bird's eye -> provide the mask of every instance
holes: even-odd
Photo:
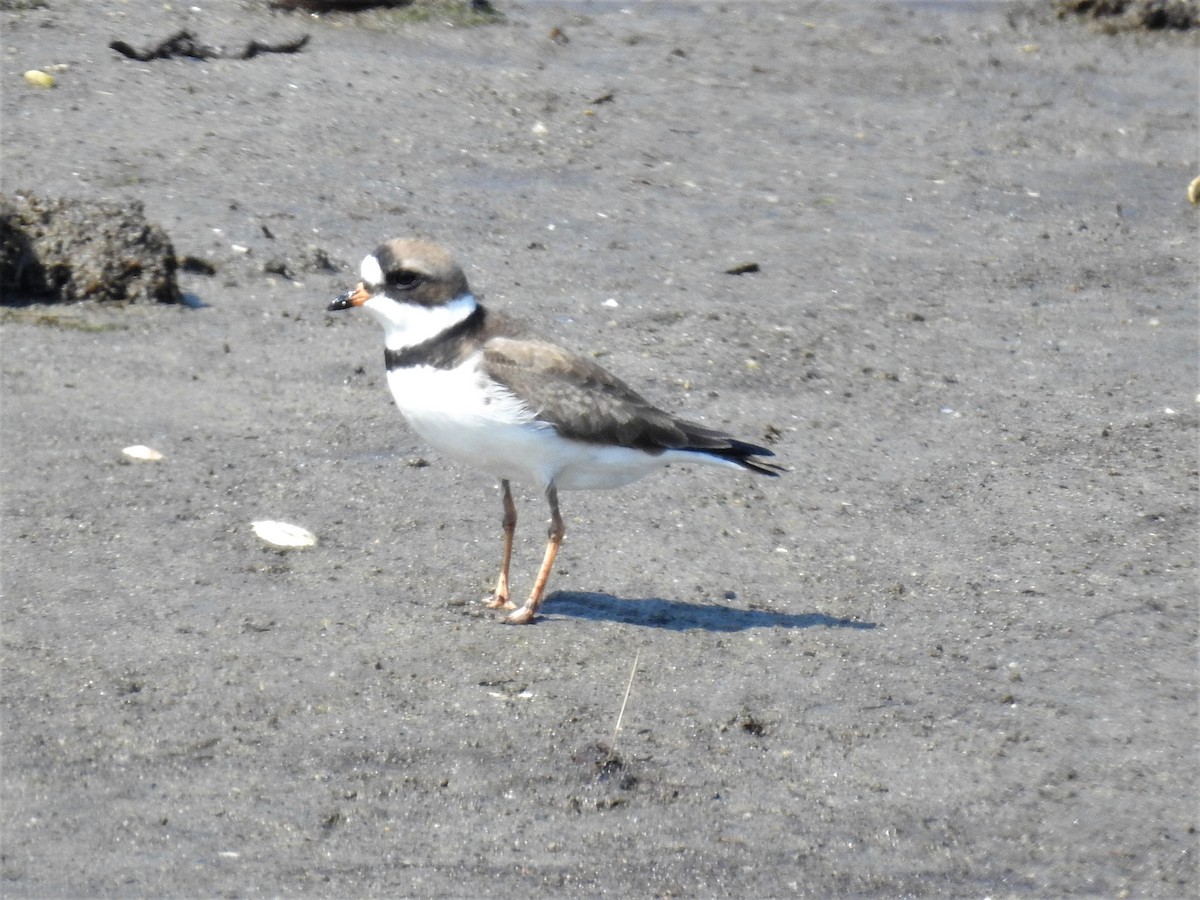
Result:
[[[420,274],[415,271],[404,269],[387,273],[386,280],[389,286],[405,289],[411,288],[418,284],[422,279]]]

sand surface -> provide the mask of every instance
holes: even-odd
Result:
[[[505,21],[486,27],[404,22],[396,12],[316,18],[228,0],[173,4],[51,0],[42,8],[3,12],[3,191],[143,203],[180,252],[212,262],[217,274],[182,276],[193,306],[30,306],[3,314],[2,894],[6,897],[1181,896],[1197,893],[1197,210],[1185,198],[1197,161],[1197,39],[1182,34],[1104,33],[1045,11],[991,2],[500,2]],[[363,315],[325,313],[363,255],[383,239],[415,233],[452,246],[485,302],[598,359],[662,406],[773,447],[790,472],[780,480],[679,468],[620,491],[563,494],[568,538],[539,623],[508,628],[479,606],[499,560],[499,494],[491,481],[424,448],[390,405],[377,326]],[[109,40],[152,45],[182,27],[224,47],[312,36],[300,53],[138,63],[108,49]],[[523,487],[514,578],[525,591],[542,553],[545,505]],[[320,538],[305,551],[272,551],[250,529],[261,518],[300,523]],[[59,64],[55,89],[27,86],[20,73]],[[162,452],[161,462],[130,462],[121,449],[139,443]],[[343,269],[321,272],[314,247]]]

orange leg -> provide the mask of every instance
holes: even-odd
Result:
[[[502,522],[504,537],[502,563],[495,589],[486,603],[486,608],[517,609],[510,599],[508,579],[516,522],[516,511],[508,480],[501,480],[502,499],[504,511]]]
[[[551,511],[551,522],[548,535],[548,542],[544,558],[532,591],[524,606],[509,614],[504,621],[510,624],[526,624],[533,621],[541,604],[545,588],[565,533],[565,527],[559,511],[556,487],[552,484],[546,489],[546,497]]]

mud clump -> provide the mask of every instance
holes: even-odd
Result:
[[[0,304],[19,305],[34,302],[180,302],[182,298],[176,279],[177,261],[173,245],[162,228],[146,221],[142,203],[121,204],[99,201],[68,199],[47,200],[23,192],[12,197],[0,194]]]

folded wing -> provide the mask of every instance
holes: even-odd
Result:
[[[608,443],[654,453],[670,449],[697,452],[725,459],[751,470],[770,475],[779,474],[780,468],[751,458],[774,455],[771,450],[735,439],[728,434],[677,418],[651,404],[621,380],[594,362],[574,355],[548,342],[495,337],[484,347],[483,362],[487,374],[524,400],[540,420],[550,423],[564,437],[588,443]]]

